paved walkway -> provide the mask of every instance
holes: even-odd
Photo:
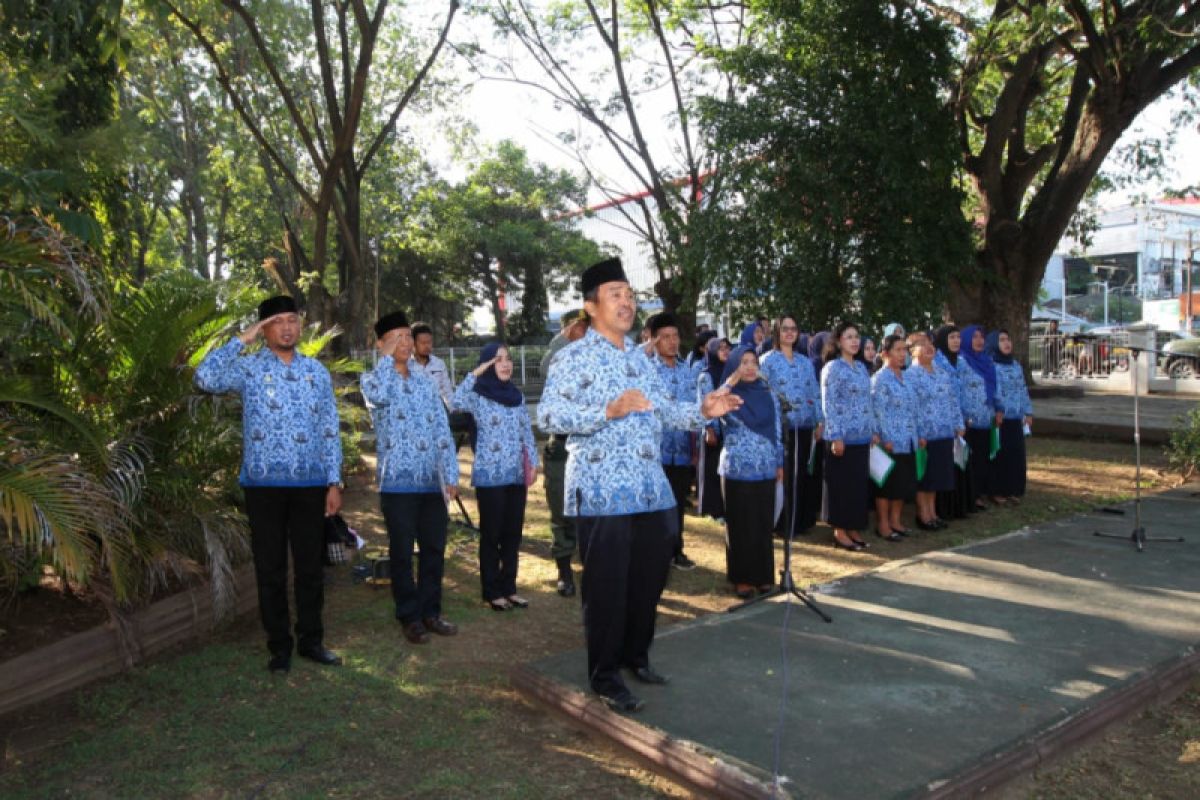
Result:
[[[517,684],[623,743],[650,742],[649,757],[663,753],[658,767],[702,787],[704,761],[735,767],[767,787],[777,772],[790,796],[816,798],[886,798],[965,795],[1031,768],[1044,754],[1185,681],[1200,665],[1194,648],[1200,641],[1200,498],[1193,485],[1144,501],[1143,518],[1150,535],[1187,535],[1188,543],[1151,544],[1139,555],[1129,542],[1096,538],[1096,529],[1126,535],[1133,527],[1133,516],[1083,515],[952,551],[941,551],[823,587],[815,598],[835,619],[826,625],[803,606],[772,601],[732,614],[715,615],[661,634],[651,652],[655,666],[674,677],[666,687],[636,687],[648,704],[642,713],[613,722],[592,698],[579,708],[585,660],[582,652],[565,653],[535,664]],[[755,796],[744,787],[730,796]]]
[[[1079,397],[1043,397],[1034,399],[1035,420],[1034,431],[1039,435],[1105,439],[1132,443],[1134,398],[1130,395],[1089,393]],[[1151,395],[1139,398],[1139,412],[1143,444],[1165,444],[1178,418],[1200,405],[1200,397],[1189,397]]]

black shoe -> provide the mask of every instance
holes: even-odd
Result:
[[[457,634],[458,630],[457,626],[439,617],[423,619],[423,627],[429,632],[442,636],[453,636]]]
[[[680,553],[674,557],[671,564],[676,568],[685,571],[695,569],[696,564],[683,553]]]
[[[429,642],[431,638],[429,633],[421,622],[415,621],[408,623],[402,623],[402,628],[403,634],[408,641],[413,644],[425,644]]]
[[[933,522],[935,529],[940,530],[945,529],[950,527],[950,523],[942,518],[936,518]]]
[[[285,674],[290,671],[291,658],[290,654],[280,653],[272,656],[269,661],[267,667],[271,673]]]
[[[558,569],[558,579],[556,585],[556,590],[559,595],[563,597],[571,597],[575,595],[576,591],[571,564],[571,558],[568,556],[555,559]]]
[[[298,655],[322,665],[329,666],[337,666],[342,664],[342,659],[336,654],[320,645],[297,650]]]
[[[626,713],[633,713],[641,710],[644,706],[644,702],[625,687],[617,689],[599,693],[606,704],[615,711]]]
[[[924,522],[918,518],[916,521],[916,527],[921,530],[926,531],[934,531],[939,530],[941,526],[938,525],[938,521],[936,518],[930,522]]]
[[[886,535],[883,534],[876,531],[876,535],[881,538],[891,542],[898,542],[903,541],[903,536],[897,532],[892,532]]]
[[[645,666],[636,668],[632,670],[634,677],[640,682],[644,684],[657,685],[663,685],[669,683],[670,677],[659,673],[649,666]]]

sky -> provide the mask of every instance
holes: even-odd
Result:
[[[535,160],[580,174],[578,162],[553,136],[559,131],[572,130],[588,133],[591,129],[567,109],[556,109],[544,94],[531,88],[498,81],[483,81],[472,84],[466,93],[460,112],[478,126],[480,143],[512,139],[524,147]],[[1144,183],[1104,194],[1100,199],[1101,208],[1122,204],[1139,195],[1156,197],[1165,189],[1200,184],[1200,121],[1194,121],[1176,131],[1174,144],[1167,153],[1166,179]],[[1178,96],[1168,96],[1147,109],[1122,138],[1113,152],[1145,135],[1165,137],[1171,126],[1171,117],[1184,106]],[[630,193],[641,189],[607,147],[593,150],[597,166]],[[677,137],[669,128],[665,116],[648,113],[643,118],[648,126],[647,137],[661,143],[664,148]],[[645,99],[649,106],[666,109],[672,106],[668,95],[650,93]],[[594,188],[588,202],[601,202],[606,198]],[[458,170],[446,160],[445,164],[453,173]]]

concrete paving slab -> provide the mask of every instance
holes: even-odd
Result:
[[[665,742],[686,742],[707,758],[740,766],[759,778],[780,774],[791,796],[819,798],[878,798],[926,796],[1002,761],[1025,764],[1048,740],[1114,706],[1137,687],[1144,704],[1146,679],[1183,663],[1189,671],[1200,666],[1200,496],[1183,489],[1145,500],[1142,515],[1149,534],[1188,536],[1186,544],[1151,544],[1140,554],[1128,543],[1094,537],[1095,530],[1127,535],[1133,527],[1133,515],[1087,514],[950,551],[937,552],[822,587],[813,597],[835,618],[829,626],[801,605],[772,601],[732,614],[715,615],[660,633],[651,653],[656,667],[673,676],[667,687],[634,687],[648,703],[631,721]],[[563,653],[532,665],[531,674],[570,693],[585,690],[583,652]],[[671,756],[657,765],[671,772]]]
[[[1134,398],[1130,395],[1088,393],[1078,397],[1044,397],[1033,400],[1035,415],[1034,431],[1036,435],[1099,439],[1133,443],[1133,414]],[[1150,395],[1139,398],[1139,411],[1143,445],[1158,445],[1167,443],[1171,431],[1177,427],[1176,420],[1198,405],[1200,397]]]

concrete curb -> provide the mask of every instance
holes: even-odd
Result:
[[[522,694],[564,716],[568,722],[588,732],[597,734],[619,746],[644,766],[682,785],[703,797],[717,797],[732,800],[784,800],[792,796],[782,789],[776,789],[770,776],[725,754],[710,751],[692,742],[676,738],[610,709],[597,697],[547,677],[526,665],[519,665],[510,672],[511,682]]]

